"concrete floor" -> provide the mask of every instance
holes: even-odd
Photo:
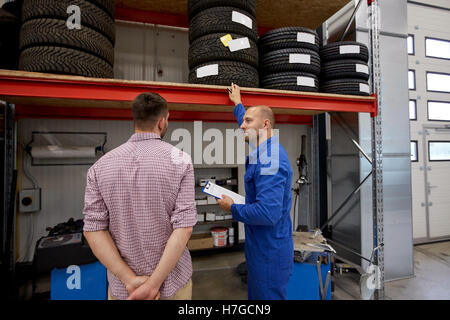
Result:
[[[407,300],[450,299],[450,241],[438,243],[414,246],[415,277],[407,279],[385,282],[385,299],[390,300]],[[245,260],[243,251],[225,252],[192,257],[194,273],[193,278],[193,300],[247,300],[247,287],[236,271],[236,267]],[[359,273],[350,269],[349,272],[345,272],[341,275],[337,271],[333,277],[334,285],[333,300],[360,300],[359,281],[360,277]],[[39,279],[38,284],[38,292],[48,292],[50,288],[50,276]],[[21,299],[28,300],[31,296],[31,287],[29,283],[21,289]],[[46,295],[43,299],[49,299]]]
[[[415,277],[407,279],[385,282],[385,300],[407,300],[450,299],[450,241],[431,244],[414,246]],[[192,258],[194,270],[193,281],[193,300],[208,300],[247,299],[247,288],[236,271],[236,266],[245,260],[244,252],[232,252],[228,253],[220,253]],[[360,300],[359,282],[360,276],[358,272],[351,270],[341,275],[336,271],[334,278],[334,291],[332,295],[332,300]]]

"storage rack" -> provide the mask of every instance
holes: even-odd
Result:
[[[218,122],[235,122],[232,112],[233,108],[229,103],[225,87],[143,81],[132,81],[108,79],[99,79],[4,70],[0,70],[0,100],[7,101],[6,112],[14,112],[14,117],[4,118],[9,131],[5,143],[9,146],[15,143],[15,131],[10,121],[26,118],[59,118],[82,119],[127,120],[132,119],[130,107],[132,99],[141,92],[148,91],[159,93],[168,101],[172,121],[190,121],[198,120]],[[307,124],[312,126],[318,123],[313,116],[328,112],[358,112],[369,113],[372,117],[372,170],[374,247],[383,242],[383,215],[381,102],[375,94],[370,97],[365,97],[246,88],[241,88],[242,100],[249,106],[263,104],[273,108],[278,123]],[[146,1],[116,0],[116,19],[181,27],[187,27],[187,16],[176,9],[185,6],[186,1]],[[269,24],[265,25],[258,20],[260,34],[272,28],[285,26],[276,24],[296,25],[299,20],[296,9],[297,1],[284,1],[284,6],[270,7],[271,1],[259,0],[258,4],[259,14],[264,7],[263,16],[271,15],[273,19],[267,18]],[[368,0],[369,10],[371,59],[373,92],[380,94],[379,51],[379,7],[378,0]],[[331,5],[329,1],[319,0],[325,10],[314,18],[321,19],[304,26],[313,28],[347,3],[347,0],[337,0]],[[376,254],[375,258],[381,272],[381,288],[377,290],[375,298],[384,299],[384,256],[382,247]],[[9,178],[15,166],[9,161],[5,167],[5,176]],[[172,4],[176,11],[158,9]],[[10,188],[7,183],[4,193],[8,194]],[[6,157],[10,160],[11,153],[6,152]],[[313,150],[317,152],[317,146],[313,146]],[[279,19],[281,13],[285,18]],[[313,136],[317,133],[313,129]]]
[[[214,169],[218,169],[223,172],[215,177],[219,179],[229,178],[236,179],[236,184],[231,185],[228,187],[224,186],[224,187],[233,191],[234,192],[239,193],[239,182],[240,170],[238,165],[194,165],[195,183],[196,183],[195,190],[196,196],[200,194],[206,196],[206,194],[202,192],[203,186],[200,186],[199,181],[201,179],[208,180],[212,174],[204,173]],[[238,249],[242,248],[242,243],[239,243],[239,222],[233,219],[224,220],[206,221],[206,214],[203,222],[198,221],[196,225],[202,229],[221,226],[222,227],[234,227],[234,237],[233,235],[234,242],[232,245],[228,244],[223,247],[213,247],[209,248],[195,249],[196,255],[199,251],[216,252],[225,249]],[[205,213],[206,210],[213,208],[212,210],[215,214],[219,208],[219,204],[215,203],[213,204],[197,205],[197,213]],[[204,234],[205,230],[199,232]],[[224,174],[224,172],[228,172],[230,174]],[[196,230],[194,226],[194,234]]]

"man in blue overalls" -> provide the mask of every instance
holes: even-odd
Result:
[[[292,170],[286,150],[279,144],[279,136],[273,134],[274,117],[271,108],[264,106],[251,107],[246,111],[241,102],[240,88],[232,82],[229,98],[235,105],[234,114],[251,148],[250,153],[246,160],[245,187],[246,195],[244,204],[235,204],[231,198],[224,196],[218,202],[222,209],[232,213],[234,219],[245,224],[245,252],[247,268],[248,300],[277,300],[286,299],[287,288],[293,265],[293,248],[292,225],[290,214],[292,198],[291,194]]]

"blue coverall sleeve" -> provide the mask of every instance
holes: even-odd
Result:
[[[233,112],[236,119],[238,121],[239,127],[242,125],[244,116],[246,111],[245,110],[244,106],[240,103],[236,105]]]
[[[250,204],[233,204],[231,207],[233,218],[238,221],[252,225],[272,226],[276,224],[282,216],[283,202],[283,195],[285,192],[284,188],[286,184],[287,174],[284,169],[280,168],[275,175],[265,175],[257,174],[255,177],[255,181],[257,193],[255,202]]]

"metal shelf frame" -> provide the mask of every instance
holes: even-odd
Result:
[[[65,76],[27,72],[0,70],[0,99],[16,105],[16,118],[57,118],[106,119],[131,120],[131,101],[140,93],[149,91],[157,93],[167,100],[172,120],[185,121],[197,120],[227,122],[234,122],[233,108],[230,104],[226,87],[222,86],[199,85],[163,82],[118,80],[114,79],[101,79]],[[375,95],[370,97],[272,90],[249,88],[242,88],[241,92],[242,98],[246,106],[254,106],[263,104],[273,108],[278,123],[312,124],[312,116],[321,113],[334,111],[347,112],[364,112],[369,113],[374,117],[377,113],[377,100]]]
[[[167,100],[172,120],[183,121],[235,122],[232,110],[225,87],[144,81],[131,81],[111,79],[101,79],[44,74],[5,70],[0,70],[0,99],[14,105],[14,118],[8,119],[13,122],[20,119],[31,118],[94,119],[105,120],[132,120],[131,101],[140,93],[150,91],[160,94]],[[278,123],[307,124],[313,128],[313,138],[317,120],[314,116],[329,112],[346,112],[369,113],[372,118],[372,154],[373,212],[374,248],[383,242],[383,204],[381,106],[381,98],[379,43],[379,0],[368,0],[369,9],[372,82],[374,94],[370,97],[349,96],[329,94],[282,91],[248,88],[241,88],[242,99],[246,106],[265,105],[273,108]],[[384,254],[382,246],[375,254],[375,260],[381,271],[381,288],[377,290],[375,299],[384,299]],[[151,17],[154,23],[159,20],[161,24],[186,27],[185,17],[166,17],[163,13]],[[133,20],[149,23],[148,15],[139,17],[137,10],[119,9],[117,19],[130,20],[134,16]],[[317,145],[313,142],[313,159],[319,150]],[[11,146],[15,141],[7,138]],[[12,170],[6,170],[7,175]]]

